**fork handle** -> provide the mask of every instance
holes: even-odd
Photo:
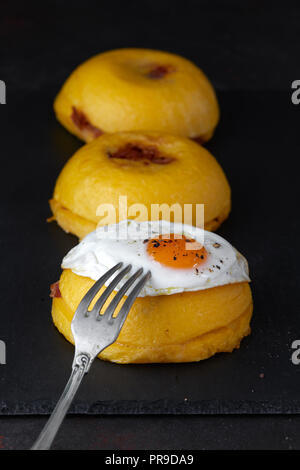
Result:
[[[81,354],[75,358],[71,375],[63,392],[58,402],[51,415],[36,441],[30,450],[46,450],[50,449],[52,443],[68,410],[80,385],[82,380],[90,365],[90,359],[86,354]]]

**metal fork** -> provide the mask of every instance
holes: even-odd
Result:
[[[123,267],[123,263],[118,263],[101,277],[86,294],[81,301],[76,311],[71,324],[71,328],[75,343],[75,351],[71,375],[67,384],[57,404],[50,417],[31,450],[45,450],[49,449],[69,408],[78,389],[84,375],[88,372],[93,361],[98,354],[107,347],[116,341],[132,305],[136,298],[147,281],[152,276],[149,270],[142,278],[143,268],[140,269],[128,279],[120,289],[103,313],[101,313],[101,309],[112,292],[127,273],[131,270],[132,266],[128,265],[119,272],[106,288],[91,310],[88,309],[91,303],[100,289],[104,284],[113,274]],[[139,277],[140,279],[131,291],[120,310],[117,316],[113,316],[118,305],[128,290]]]

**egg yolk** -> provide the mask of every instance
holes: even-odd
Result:
[[[170,234],[169,236],[161,235],[157,238],[144,241],[147,243],[147,251],[148,255],[161,264],[165,266],[177,269],[186,269],[197,268],[205,263],[208,255],[206,249],[199,243],[192,239],[187,238],[183,235]]]

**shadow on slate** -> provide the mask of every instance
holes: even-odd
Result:
[[[300,148],[297,132],[297,107],[292,106],[288,92],[219,92],[222,118],[214,138],[207,145],[222,165],[231,183],[233,196],[233,213],[218,231],[248,258],[251,272],[254,303],[253,332],[233,354],[220,354],[201,363],[142,365],[118,365],[97,360],[86,377],[71,409],[72,413],[179,413],[300,413],[300,368],[291,363],[291,343],[300,336],[300,318],[299,270],[297,264],[297,244],[294,235],[299,229],[299,218],[294,217],[298,186],[295,160]],[[81,144],[56,122],[52,110],[53,89],[47,93],[13,93],[9,106],[0,107],[0,126],[5,129],[1,144],[6,172],[2,179],[1,256],[2,281],[0,338],[7,343],[7,364],[0,367],[0,414],[42,414],[51,412],[69,376],[74,349],[52,325],[50,311],[49,285],[60,277],[60,262],[68,250],[76,244],[76,238],[63,232],[55,223],[45,223],[50,214],[48,203],[57,175],[66,161]]]

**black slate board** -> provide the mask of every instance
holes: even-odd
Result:
[[[218,232],[248,257],[253,282],[254,312],[251,336],[243,341],[240,349],[231,354],[222,354],[198,364],[142,365],[117,365],[97,360],[80,390],[70,412],[83,413],[284,413],[300,413],[300,367],[291,363],[291,342],[300,338],[298,244],[295,234],[300,226],[295,210],[298,188],[296,162],[300,149],[297,133],[298,109],[291,102],[289,93],[249,91],[218,92],[223,115],[216,135],[207,146],[219,160],[228,175],[233,190],[233,209],[230,217]],[[0,107],[2,172],[1,185],[1,307],[0,338],[7,344],[7,364],[0,366],[0,414],[49,413],[63,388],[70,372],[73,350],[52,324],[50,314],[49,284],[59,278],[61,257],[76,243],[76,238],[63,232],[55,223],[46,224],[46,219],[50,214],[47,201],[51,195],[56,176],[67,159],[82,144],[56,123],[52,110],[52,93],[44,91],[27,93],[14,92],[8,105]]]

